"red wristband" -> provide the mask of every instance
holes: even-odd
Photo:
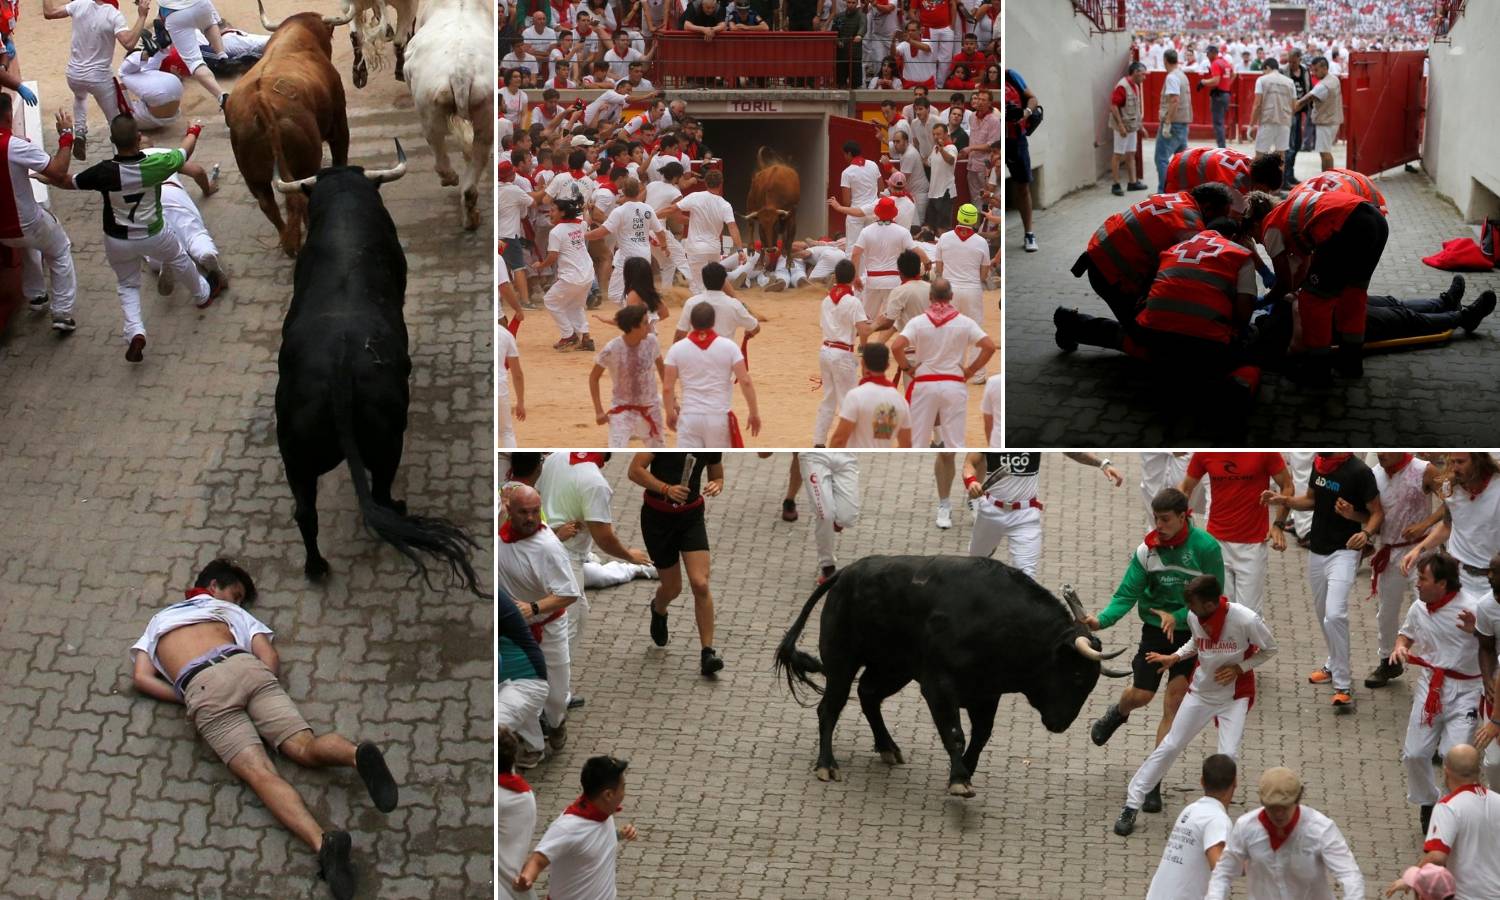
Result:
[[[201,132],[202,126],[198,124],[194,124],[189,126],[186,132],[186,136],[198,136]]]
[[[980,482],[977,477],[966,475],[963,480],[966,488]]]
[[[75,137],[72,132],[60,135],[58,143],[59,150],[63,150],[68,148],[74,143]]]

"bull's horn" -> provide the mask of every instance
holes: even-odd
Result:
[[[1074,646],[1078,653],[1088,659],[1098,661],[1112,659],[1121,655],[1128,648],[1123,648],[1107,654],[1093,648],[1088,637],[1081,635],[1075,639]]]
[[[317,174],[290,182],[282,180],[280,164],[277,164],[276,178],[273,178],[272,185],[275,190],[283,194],[295,194],[311,189],[317,182]]]
[[[353,0],[344,0],[342,14],[338,16],[322,16],[324,23],[331,28],[341,26],[347,24],[352,21],[355,11]]]
[[[1105,666],[1101,666],[1101,674],[1111,678],[1118,678],[1129,677],[1134,674],[1132,670],[1117,670]]]
[[[1075,622],[1081,622],[1086,618],[1086,614],[1076,591],[1071,584],[1065,584],[1062,592],[1063,598],[1067,604]]]
[[[378,170],[365,170],[366,177],[374,183],[379,184],[397,180],[405,174],[407,159],[398,137],[395,142],[397,163],[394,168]]]
[[[269,32],[274,32],[284,21],[284,19],[273,23],[267,18],[263,4],[263,0],[257,0],[258,8],[260,12],[260,17],[263,27]]]
[[[787,218],[790,214],[787,210],[781,209],[777,209],[776,212],[779,218]]]

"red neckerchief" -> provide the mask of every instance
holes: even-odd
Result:
[[[930,303],[925,314],[935,327],[940,327],[957,316],[960,312],[951,303],[941,302]]]
[[[850,165],[857,168],[861,168],[865,165],[866,161],[862,154],[853,156],[850,162]]]
[[[1485,481],[1480,486],[1477,490],[1469,491],[1470,501],[1476,499],[1488,486],[1490,482],[1490,477],[1486,477]],[[1460,484],[1466,491],[1470,489]]]
[[[564,814],[578,816],[592,821],[601,823],[607,821],[611,814],[599,809],[584,795],[580,795],[570,806],[565,809]],[[617,807],[617,812],[624,807]]]
[[[612,193],[617,193],[615,186],[610,178],[606,177],[596,179],[597,188],[602,189],[606,189]]]
[[[588,177],[583,169],[573,169],[569,168],[569,174],[576,180],[581,180]]]
[[[852,295],[852,285],[840,284],[836,284],[830,291],[828,296],[833,301],[836,306],[844,297]]]
[[[1185,522],[1183,527],[1176,536],[1170,539],[1164,539],[1160,536],[1159,530],[1154,529],[1145,536],[1144,542],[1149,549],[1168,548],[1174,548],[1184,544],[1191,526],[1191,522]]]
[[[975,233],[974,229],[963,225],[956,225],[954,231],[961,242],[966,240]]]
[[[1219,604],[1215,611],[1206,618],[1199,621],[1211,641],[1215,643],[1219,641],[1227,617],[1229,602],[1226,597],[1221,596]]]
[[[1434,614],[1453,600],[1457,595],[1459,591],[1453,591],[1445,595],[1435,602],[1425,604],[1429,614]]]
[[[498,775],[498,782],[499,786],[516,793],[524,793],[531,792],[531,787],[521,775],[513,773],[502,773]]]
[[[504,543],[515,543],[526,538],[516,535],[512,528],[510,520],[508,519],[500,525],[499,535]],[[544,530],[548,527],[544,524],[539,527],[538,532]]]
[[[1410,464],[1414,457],[1412,453],[1404,453],[1400,462],[1393,467],[1383,466],[1388,476],[1393,477],[1400,472]]]
[[[190,587],[184,590],[184,595],[186,600],[191,600],[199,596],[205,596],[214,599],[206,588],[198,587]]]
[[[1318,474],[1327,475],[1331,474],[1353,455],[1349,453],[1343,453],[1323,454],[1315,454],[1314,465]]]
[[[565,218],[561,219],[559,224],[580,224],[582,220],[575,218]]]
[[[1294,810],[1291,820],[1285,829],[1279,829],[1270,818],[1263,807],[1259,813],[1258,820],[1265,829],[1269,838],[1271,849],[1275,852],[1288,839],[1300,820],[1300,804]]]
[[[569,461],[570,465],[576,465],[586,463],[593,463],[598,466],[602,466],[605,462],[605,454],[596,452],[569,452]]]
[[[892,190],[889,194],[892,198],[899,197],[906,197],[911,198],[909,192],[905,190],[897,192]]]
[[[553,87],[560,90],[565,89],[570,89],[571,84],[565,76],[560,73],[554,77]]]
[[[871,375],[863,376],[858,383],[861,385],[867,383],[874,383],[888,387],[894,387],[893,383],[882,375]]]
[[[917,281],[921,280],[920,276],[910,277],[910,278],[901,275],[900,282],[903,285],[913,281]]]
[[[696,346],[705,352],[717,337],[716,333],[713,329],[699,330],[694,329],[688,333],[687,338]]]

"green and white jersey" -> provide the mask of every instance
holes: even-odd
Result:
[[[121,239],[139,239],[157,234],[164,227],[160,197],[160,185],[184,166],[187,159],[180,149],[161,153],[138,153],[100,162],[74,177],[75,186],[82,190],[98,191],[103,197],[102,225],[106,235]]]

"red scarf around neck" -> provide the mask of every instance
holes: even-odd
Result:
[[[1434,602],[1425,604],[1429,614],[1435,614],[1454,599],[1457,595],[1459,591],[1454,591],[1446,594]]]
[[[883,374],[868,374],[860,379],[859,384],[874,383],[888,387],[894,387],[893,383],[889,380],[885,378]]]
[[[569,172],[572,177],[577,180],[581,180],[588,177],[583,169],[569,169]]]
[[[1383,466],[1388,476],[1394,476],[1406,468],[1412,461],[1414,457],[1412,453],[1404,453],[1400,462],[1393,466]]]
[[[514,543],[527,538],[517,534],[512,527],[511,521],[508,519],[502,523],[499,531],[499,535],[504,543]],[[539,527],[538,532],[544,530],[548,527],[544,524]]]
[[[1263,807],[1259,813],[1258,820],[1267,832],[1272,850],[1277,851],[1291,835],[1300,820],[1300,804],[1294,810],[1290,821],[1284,830],[1277,827]]]
[[[592,463],[602,467],[605,462],[605,454],[597,452],[569,452],[569,461],[570,465],[576,465],[584,463]]]
[[[861,154],[853,157],[850,162],[850,165],[857,168],[861,168],[865,165],[866,161],[865,157]]]
[[[960,312],[951,303],[943,302],[929,303],[925,314],[935,327],[940,327],[957,316]]]
[[[1187,539],[1191,526],[1191,521],[1184,523],[1182,528],[1173,538],[1163,539],[1160,535],[1158,530],[1154,529],[1145,536],[1144,542],[1149,549],[1167,548],[1175,548],[1183,545]]]
[[[499,786],[515,793],[524,793],[531,792],[531,787],[527,781],[521,775],[514,773],[502,773],[498,775],[498,782]]]
[[[601,823],[607,821],[611,814],[600,809],[595,805],[584,795],[580,794],[578,798],[569,806],[565,809],[564,814],[578,816],[592,821]],[[618,807],[617,812],[624,807]]]
[[[694,329],[688,333],[687,338],[696,346],[700,349],[706,351],[717,337],[716,333],[713,329],[699,330]]]
[[[963,225],[956,225],[954,231],[960,241],[967,241],[969,237],[976,233],[974,229]]]
[[[852,285],[840,284],[836,284],[830,291],[828,296],[833,302],[837,306],[842,299],[852,295],[853,291]]]
[[[1219,642],[1227,617],[1229,602],[1227,598],[1221,596],[1218,606],[1213,613],[1200,621],[1211,642]]]
[[[1492,476],[1486,478],[1480,485],[1477,490],[1470,490],[1465,486],[1460,483],[1460,487],[1469,492],[1470,501],[1476,498],[1485,491],[1489,484]]]
[[[1352,457],[1352,453],[1340,453],[1324,454],[1320,453],[1315,455],[1314,463],[1317,474],[1328,475],[1335,471],[1345,462]]]

